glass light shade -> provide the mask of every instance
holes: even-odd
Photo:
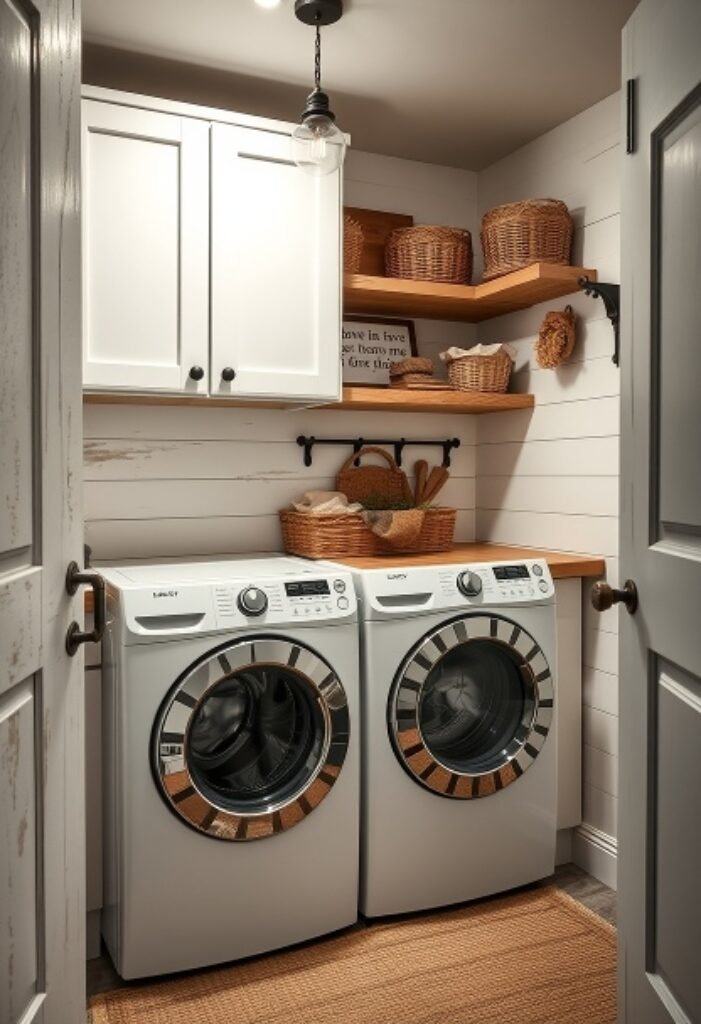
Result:
[[[321,176],[333,173],[341,167],[345,156],[346,144],[344,135],[331,118],[322,114],[316,114],[306,117],[294,130],[291,137],[292,157],[298,166],[313,176]]]

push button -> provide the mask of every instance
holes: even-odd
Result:
[[[548,587],[548,583],[543,579],[541,579],[538,585],[541,592],[547,592],[549,588]]]
[[[344,596],[340,596],[337,601],[337,605],[340,610],[344,611],[349,608],[349,602],[348,598]]]
[[[337,593],[341,594],[345,593],[346,588],[346,584],[344,580],[340,579],[336,579],[333,584],[334,589]]]
[[[543,570],[540,564],[534,564],[532,567],[532,572],[534,576],[539,577],[543,575]]]

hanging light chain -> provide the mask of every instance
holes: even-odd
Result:
[[[315,52],[315,90],[319,91],[321,88],[321,33],[318,21],[316,27]]]

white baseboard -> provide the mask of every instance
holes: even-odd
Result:
[[[572,861],[588,873],[613,889],[617,889],[617,842],[616,838],[598,830],[584,822],[574,832],[572,848]]]
[[[571,863],[573,859],[573,830],[572,828],[558,830],[556,837],[556,851],[555,862],[556,866]]]

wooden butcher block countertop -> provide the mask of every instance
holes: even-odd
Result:
[[[336,558],[332,560],[352,568],[376,569],[415,566],[449,565],[456,563],[470,563],[500,561],[516,561],[538,558],[545,560],[554,579],[600,576],[605,573],[605,559],[591,555],[579,555],[554,551],[490,544],[457,544],[447,552],[412,555],[408,554],[350,558]],[[85,596],[85,610],[91,612],[93,607],[92,594],[89,590]]]
[[[492,544],[457,544],[447,552],[410,555],[395,555],[341,558],[333,560],[352,568],[375,569],[420,566],[448,565],[456,563],[472,563],[498,561],[518,561],[537,558],[546,560],[553,578],[588,577],[602,575],[605,571],[605,559],[591,555],[579,555],[553,551]]]

